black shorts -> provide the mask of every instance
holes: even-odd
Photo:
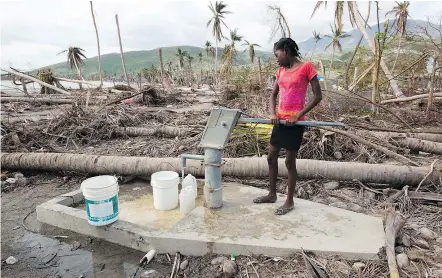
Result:
[[[273,128],[270,140],[270,144],[278,148],[282,148],[291,151],[298,151],[300,148],[302,142],[304,130],[304,126],[295,125],[293,126],[288,126],[281,124],[276,124]]]

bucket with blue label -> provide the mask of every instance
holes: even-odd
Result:
[[[118,218],[119,213],[118,198],[118,194],[119,188],[117,178],[109,175],[103,175],[90,178],[82,182],[81,188],[85,201],[87,215],[89,224],[96,226],[103,226],[115,222]]]

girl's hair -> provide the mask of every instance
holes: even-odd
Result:
[[[300,57],[299,48],[295,41],[293,39],[289,38],[281,38],[279,41],[274,44],[274,50],[282,50],[288,54],[288,55],[296,57]]]

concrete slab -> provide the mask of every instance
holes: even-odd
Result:
[[[350,259],[378,259],[379,249],[384,246],[384,235],[382,219],[300,199],[295,199],[295,210],[283,216],[274,216],[274,210],[283,203],[285,196],[280,194],[277,204],[253,204],[252,199],[268,192],[265,190],[226,182],[223,186],[223,195],[224,205],[221,209],[213,210],[203,207],[202,191],[197,199],[197,207],[186,215],[180,213],[179,208],[167,212],[154,210],[150,186],[146,184],[125,185],[120,187],[120,215],[118,221],[105,227],[95,227],[88,224],[86,213],[81,204],[83,200],[81,191],[75,191],[53,199],[37,207],[37,220],[48,224],[99,238],[125,246],[147,252],[154,247],[159,252],[174,253],[178,251],[186,255],[204,255],[208,253],[247,255],[287,256],[301,249],[308,250],[327,255],[335,254]]]

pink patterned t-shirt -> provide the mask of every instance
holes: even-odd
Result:
[[[303,62],[299,67],[292,71],[288,70],[284,67],[280,67],[276,73],[276,76],[279,88],[279,103],[277,115],[279,119],[286,120],[300,112],[304,107],[305,99],[309,82],[317,75],[314,65],[310,62]],[[304,116],[299,120],[305,120],[305,116]]]

